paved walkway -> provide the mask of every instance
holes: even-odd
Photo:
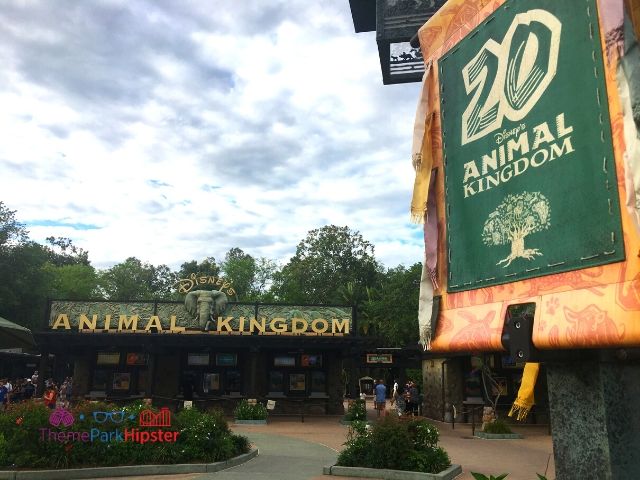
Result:
[[[152,477],[129,477],[129,480],[236,480],[244,479],[305,480],[350,480],[346,477],[322,476],[322,466],[334,463],[338,453],[343,448],[348,428],[340,424],[338,417],[305,417],[304,424],[299,417],[271,417],[267,426],[245,425],[231,425],[234,432],[245,435],[260,449],[260,455],[247,463],[221,472],[206,474],[167,475]],[[471,437],[471,425],[457,424],[453,431],[451,425],[435,422],[441,433],[441,445],[449,454],[453,463],[462,465],[463,473],[458,480],[473,480],[471,471],[494,475],[510,473],[506,480],[537,480],[536,473],[546,474],[548,480],[555,478],[551,438],[548,434],[546,426],[518,426],[513,430],[526,436],[520,440],[484,440]],[[376,413],[370,409],[368,419],[376,419]]]

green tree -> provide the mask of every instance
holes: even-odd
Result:
[[[177,274],[179,279],[184,279],[189,278],[192,274],[210,276],[219,276],[220,272],[220,268],[214,257],[208,257],[201,262],[194,260],[182,264]]]
[[[48,244],[45,248],[48,253],[50,263],[57,266],[81,264],[84,265],[89,265],[88,252],[83,249],[73,245],[72,240],[65,237],[55,237],[51,236],[46,238]]]
[[[246,301],[252,297],[253,291],[253,285],[256,274],[256,260],[250,255],[245,253],[242,249],[234,247],[227,252],[224,260],[221,265],[221,269],[223,277],[232,284],[240,301]]]
[[[261,257],[257,259],[246,253],[241,248],[233,248],[227,252],[221,266],[222,274],[227,281],[231,282],[237,293],[239,301],[262,301],[266,302],[274,300],[270,294],[268,288],[271,284],[274,274],[277,269],[277,265],[274,261]]]
[[[0,315],[29,328],[38,329],[42,327],[46,308],[46,298],[55,296],[70,298],[86,287],[80,283],[87,277],[73,276],[71,267],[82,266],[90,270],[87,252],[73,245],[71,239],[48,237],[48,245],[42,245],[30,240],[25,226],[17,220],[15,211],[10,210],[4,203],[0,201]],[[88,290],[93,289],[94,284],[89,281]],[[61,267],[69,267],[62,271]]]
[[[256,271],[253,286],[253,301],[270,302],[275,302],[276,299],[271,288],[275,276],[279,270],[278,264],[274,261],[265,257],[259,257],[256,261]]]
[[[297,246],[296,253],[274,278],[274,291],[280,301],[296,303],[343,303],[341,288],[352,282],[355,296],[359,298],[368,286],[374,285],[380,272],[380,267],[374,256],[374,246],[363,238],[360,233],[349,228],[330,225],[309,232],[306,237]]]
[[[15,216],[16,211],[11,210],[0,200],[0,251],[5,250],[12,247],[12,246],[21,245],[28,241],[28,236],[24,224],[18,222]]]
[[[50,298],[56,299],[83,300],[99,297],[98,284],[98,275],[93,266],[81,264],[74,264],[58,266],[51,263],[46,263],[43,267],[43,271],[47,278],[49,283],[48,289]]]
[[[46,307],[46,302],[49,292],[49,285],[50,277],[43,268],[48,259],[47,251],[41,245],[31,241],[11,246],[0,254],[0,296],[0,316],[32,329],[42,328]]]
[[[357,289],[353,282],[348,282],[345,286],[341,287],[340,292],[344,304],[356,305],[357,323],[359,333],[365,335],[375,335],[378,329],[378,319],[376,316],[376,307],[379,296],[378,289],[371,287],[365,287],[365,290]]]
[[[173,287],[177,276],[167,266],[163,265],[156,267],[148,263],[144,263],[135,257],[129,257],[123,262],[99,273],[99,287],[107,299],[117,301],[163,299],[168,299],[172,297]]]
[[[417,318],[419,295],[419,284],[421,276],[421,264],[417,263],[408,268],[401,265],[387,270],[382,277],[380,289],[375,298],[365,303],[364,312],[369,322],[375,325],[375,333],[385,341],[387,346],[402,346],[417,343],[419,336]]]
[[[153,294],[154,298],[166,300],[173,300],[182,298],[177,294],[176,287],[176,283],[178,279],[178,273],[171,270],[167,265],[161,264],[162,265],[155,266],[151,265],[151,282],[150,287]]]

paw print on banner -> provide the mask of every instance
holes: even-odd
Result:
[[[552,299],[547,300],[546,305],[547,313],[553,315],[560,305],[559,299],[556,297],[550,298]]]

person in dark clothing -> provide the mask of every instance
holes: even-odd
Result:
[[[416,384],[411,380],[409,380],[406,387],[404,395],[406,400],[406,414],[416,415],[418,410],[419,402],[419,393]]]
[[[418,415],[419,405],[420,400],[419,397],[419,392],[417,386],[415,382],[411,382],[409,393],[410,400],[412,409],[411,411],[412,415]]]
[[[0,409],[6,410],[8,402],[9,393],[4,381],[5,380],[0,380]]]
[[[193,400],[194,384],[194,378],[190,375],[186,375],[183,377],[182,388],[183,396],[184,400],[188,400],[189,401]]]
[[[26,383],[23,389],[23,399],[26,400],[30,400],[33,396],[35,392],[35,387],[33,384],[31,379],[26,379]]]

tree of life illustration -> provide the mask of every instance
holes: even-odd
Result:
[[[525,248],[524,241],[527,235],[547,229],[550,225],[550,207],[548,199],[539,192],[523,192],[519,194],[511,194],[507,195],[497,209],[490,214],[483,227],[482,240],[485,245],[492,246],[511,244],[511,253],[495,265],[500,265],[504,263],[503,268],[508,266],[517,258],[523,258],[531,260],[536,256],[542,254],[537,248]]]

